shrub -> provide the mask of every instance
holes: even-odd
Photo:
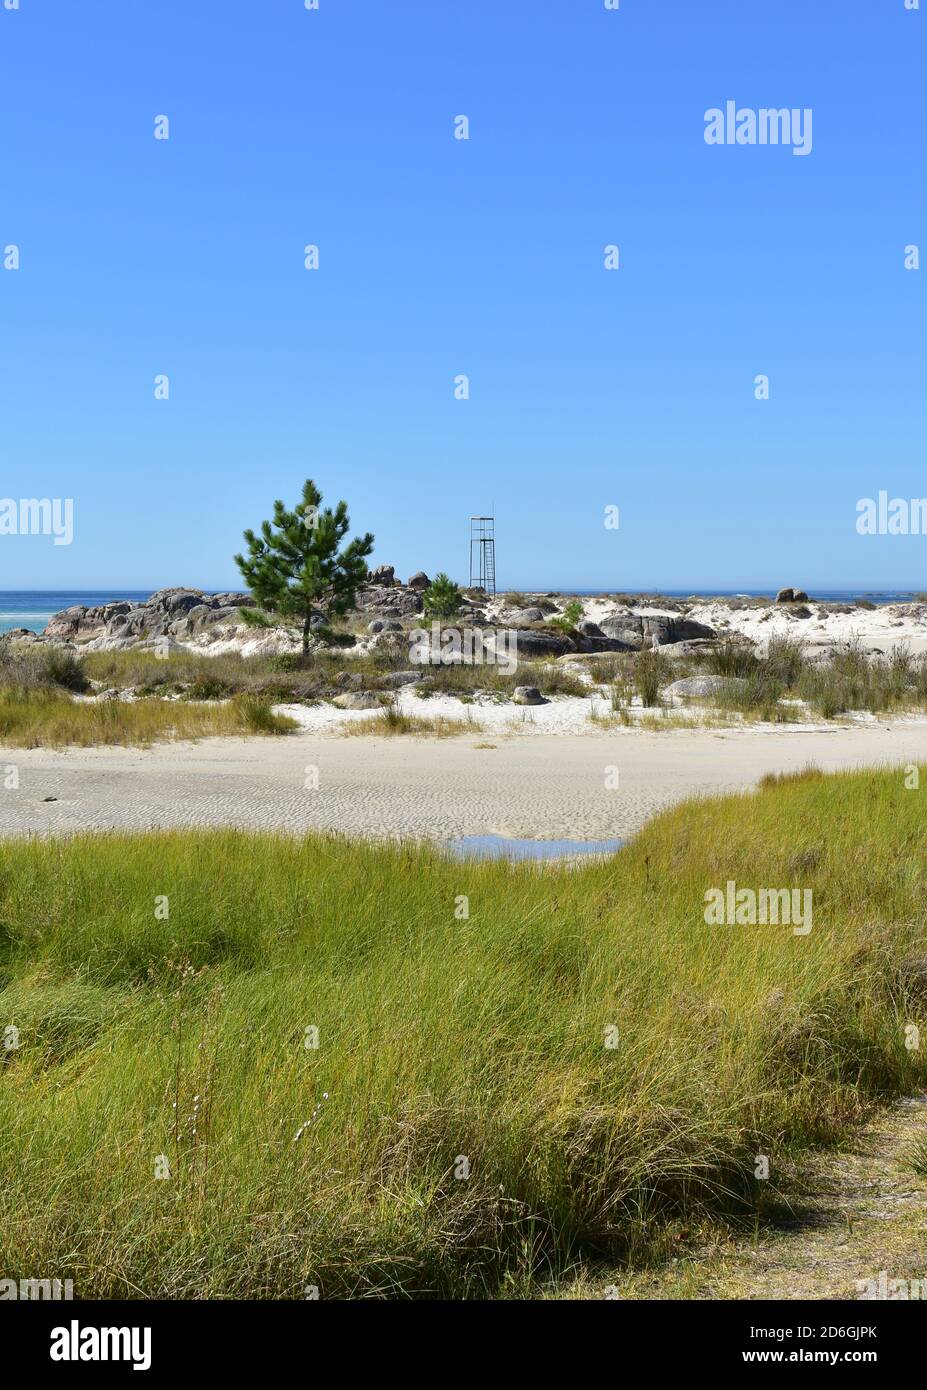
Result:
[[[755,673],[759,660],[752,648],[733,642],[725,641],[704,654],[703,666],[711,673],[722,676],[747,678]]]
[[[657,706],[660,701],[660,689],[667,681],[669,674],[669,668],[666,660],[657,649],[646,649],[638,653],[635,663],[634,674],[635,686],[643,704],[648,707]]]
[[[76,693],[85,691],[89,684],[78,657],[71,650],[52,646],[44,649],[40,659],[40,669],[47,682]]]
[[[229,682],[220,676],[205,672],[201,672],[196,675],[186,690],[187,698],[194,700],[208,700],[225,698],[233,691]]]
[[[271,655],[267,660],[267,668],[274,673],[291,673],[311,669],[314,663],[313,656],[304,652],[282,652]]]
[[[566,633],[573,631],[583,615],[583,604],[577,600],[570,600],[560,614],[549,619],[549,625],[553,626]]]
[[[237,695],[231,703],[245,731],[249,733],[275,735],[285,734],[298,727],[295,721],[288,717],[275,714],[269,702],[253,695]]]
[[[424,613],[429,617],[450,619],[456,617],[460,610],[462,597],[459,587],[446,573],[440,572],[426,589],[423,598]]]
[[[784,635],[771,637],[768,644],[766,663],[766,670],[770,679],[779,682],[786,688],[790,688],[798,682],[805,666],[804,645],[801,640]]]

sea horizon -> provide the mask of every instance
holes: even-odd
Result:
[[[144,603],[157,588],[112,588],[98,589],[0,590],[0,634],[19,628],[42,632],[54,614],[74,606],[97,606],[111,602],[126,601]],[[518,592],[533,594],[554,593],[584,597],[606,594],[650,595],[674,599],[726,597],[775,598],[777,588],[659,588],[629,585],[617,587],[559,588],[550,585],[512,586],[498,588],[497,593]],[[806,589],[811,599],[828,602],[853,602],[862,598],[879,605],[912,599],[920,589],[818,589]],[[202,589],[207,594],[226,592],[229,586],[188,586]]]

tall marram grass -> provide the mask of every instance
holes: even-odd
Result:
[[[209,736],[259,734],[282,734],[299,727],[291,718],[274,713],[267,701],[251,695],[239,695],[221,704],[196,705],[175,700],[141,699],[136,701],[74,702],[65,692],[37,687],[0,686],[0,745],[20,747],[114,745],[144,745],[156,740],[193,739]]]
[[[451,860],[426,847],[379,848],[332,839],[201,832],[0,843],[0,1022],[19,1029],[19,1046],[0,1053],[0,1267],[6,1277],[72,1277],[77,1296],[303,1297],[307,1283],[329,1296],[480,1296],[556,1277],[587,1258],[651,1258],[672,1221],[718,1221],[757,1210],[769,1185],[753,1180],[756,1153],[774,1154],[776,1172],[803,1146],[840,1139],[874,1101],[925,1084],[925,1061],[905,1048],[905,1024],[924,1023],[926,976],[905,963],[925,950],[927,819],[900,771],[829,777],[808,774],[747,796],[686,804],[660,817],[617,856],[570,870]],[[814,930],[802,938],[783,927],[705,926],[704,891],[732,879],[740,886],[811,887]],[[469,898],[469,918],[456,916],[461,893]],[[154,1177],[163,1154],[171,1177]]]

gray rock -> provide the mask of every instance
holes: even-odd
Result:
[[[533,606],[525,608],[506,611],[505,622],[517,628],[535,622],[540,622],[544,620],[544,614],[540,608]]]
[[[179,617],[186,614],[190,609],[206,601],[206,596],[203,591],[183,588],[169,588],[155,592],[144,607],[148,609],[158,609]]]
[[[177,620],[172,626],[177,636],[182,624],[186,622],[188,631],[194,631],[201,628],[220,623],[238,625],[240,620],[237,607],[213,608],[203,605],[197,605],[188,611],[187,618]]]
[[[414,591],[421,591],[429,588],[430,580],[424,572],[420,571],[413,574],[408,581],[407,587]]]
[[[225,593],[219,593],[207,597],[207,603],[214,607],[221,607],[248,608],[257,606],[256,601],[251,595],[246,592],[233,591]]]
[[[699,697],[703,698],[711,695],[727,686],[742,687],[745,683],[744,679],[707,674],[678,679],[667,686],[664,691],[665,696],[677,696],[683,698]]]
[[[717,634],[713,628],[690,619],[658,616],[644,616],[642,620],[644,635],[650,637],[654,646],[668,645],[683,640],[690,640],[696,638],[715,638]]]
[[[45,629],[46,637],[56,639],[80,638],[85,639],[102,635],[105,627],[104,608],[76,605],[52,615]]]
[[[634,625],[635,621],[622,618],[602,620],[601,629],[605,636],[618,642],[624,650],[639,650],[644,644],[643,630],[641,625]],[[639,618],[635,623],[640,624]]]
[[[138,650],[152,650],[162,654],[170,655],[181,652],[185,649],[170,636],[160,636],[147,639],[139,644],[129,641],[128,646],[138,646]],[[108,643],[106,649],[113,649]]]
[[[371,585],[378,586],[390,586],[394,584],[395,580],[394,566],[382,564],[370,571],[368,575],[368,581]]]
[[[515,688],[513,699],[515,704],[524,705],[539,705],[547,702],[541,694],[537,687],[529,686],[520,686]]]
[[[594,671],[599,663],[609,662],[613,652],[604,650],[599,652],[583,653],[569,652],[557,658],[557,664],[572,664],[580,668],[586,667]]]
[[[578,622],[575,629],[584,636],[600,638],[606,635],[596,623],[587,619],[583,619]]]
[[[682,659],[691,654],[715,645],[715,639],[697,638],[695,639],[685,639],[661,649],[661,654],[670,660]]]
[[[404,670],[390,673],[383,678],[383,684],[388,688],[394,689],[418,682],[423,679],[423,671]]]
[[[669,645],[681,641],[701,638],[712,639],[717,635],[712,628],[688,618],[660,614],[650,615],[640,615],[620,613],[605,618],[601,624],[601,629],[605,635],[638,649],[644,646],[648,639],[653,646]]]
[[[406,616],[422,611],[423,602],[420,594],[398,586],[378,586],[359,589],[357,596],[357,608],[365,612],[373,610],[379,615],[398,616]]]
[[[345,693],[335,697],[333,702],[338,708],[353,710],[359,710],[374,709],[380,707],[380,701],[376,693],[363,691]]]
[[[640,650],[640,643],[633,644],[616,638],[603,636],[599,637],[587,636],[580,639],[579,650],[584,653],[630,652]]]
[[[135,607],[124,615],[118,616],[113,621],[112,625],[113,630],[121,630],[122,635],[133,635],[142,633],[149,624],[155,619],[155,614],[148,607]]]
[[[520,659],[527,657],[545,657],[554,658],[568,651],[576,651],[575,644],[565,635],[561,636],[528,629],[514,629],[503,629],[505,636],[498,641],[500,654],[513,653]],[[484,648],[489,652],[495,653],[497,642],[497,629],[491,629],[484,638]]]

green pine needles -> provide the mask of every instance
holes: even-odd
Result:
[[[268,615],[302,624],[303,650],[308,649],[313,616],[321,617],[326,625],[356,607],[356,592],[368,575],[366,559],[373,549],[374,537],[368,532],[339,549],[350,527],[347,505],[342,499],[335,508],[320,509],[321,493],[310,478],[303,485],[301,501],[294,510],[287,510],[280,500],[274,502],[273,521],[264,520],[259,535],[249,528],[243,533],[249,552],[234,557],[247,586],[259,606],[258,611],[241,609],[243,620],[257,626],[270,626]]]

